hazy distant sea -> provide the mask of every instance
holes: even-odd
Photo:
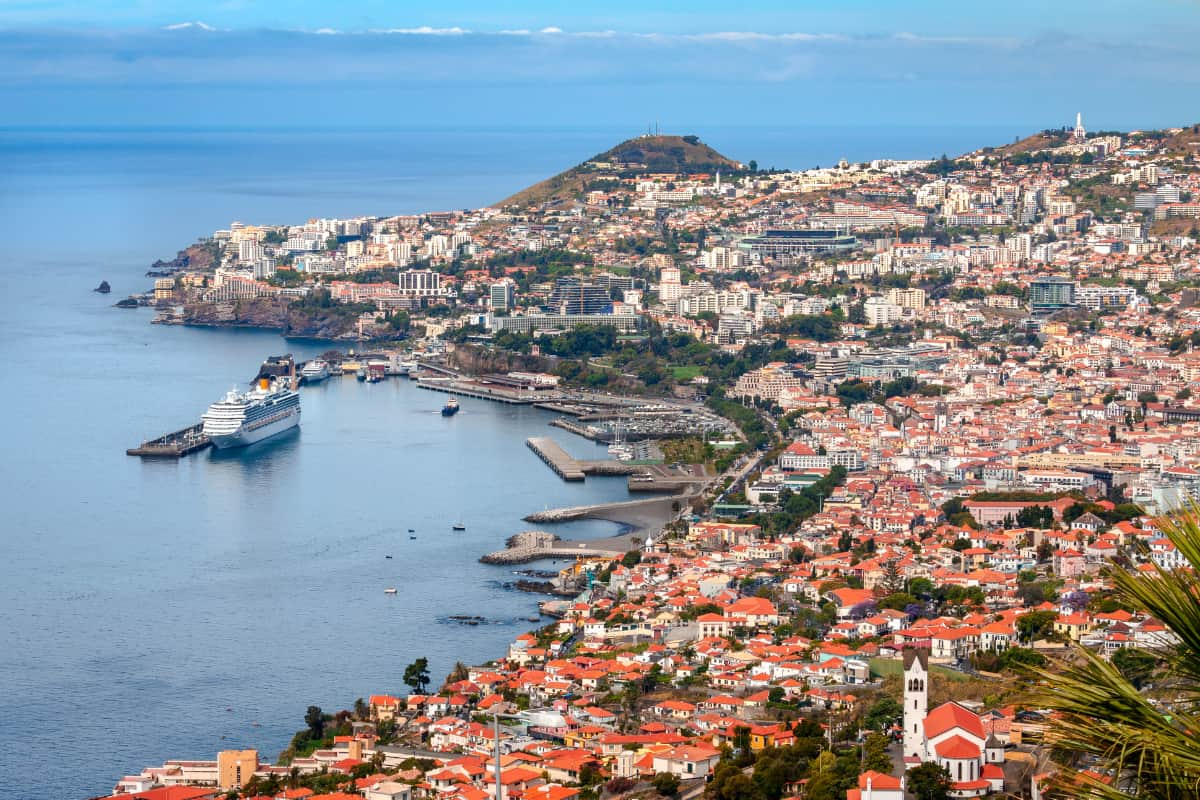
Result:
[[[240,131],[0,129],[0,291],[6,303],[0,318],[0,437],[6,453],[0,461],[0,676],[1,798],[47,800],[108,794],[118,776],[170,758],[211,758],[219,748],[254,746],[273,759],[314,702],[332,710],[374,691],[403,691],[401,671],[415,656],[428,655],[439,679],[453,663],[497,656],[535,610],[537,598],[502,589],[511,572],[475,561],[523,526],[520,516],[543,507],[626,498],[620,479],[563,484],[522,446],[528,435],[553,435],[580,455],[593,446],[546,425],[551,414],[463,399],[463,412],[448,421],[436,414],[444,397],[397,381],[374,385],[338,381],[304,393],[302,431],[244,453],[202,455],[163,464],[126,458],[123,448],[192,420],[228,386],[248,380],[266,355],[288,351],[305,358],[325,348],[318,342],[286,342],[274,334],[154,327],[147,312],[113,310],[112,301],[148,286],[147,265],[228,223],[293,223],[316,217],[403,213],[483,206],[597,153],[637,130]],[[730,157],[770,166],[803,167],[876,157],[928,157],[1011,140],[1015,132],[984,129],[816,129],[715,128],[692,131]],[[486,615],[493,624],[463,629],[444,618],[457,613]],[[568,528],[569,536],[607,535],[613,526],[598,521]],[[89,291],[103,279],[114,287],[107,298]],[[450,523],[462,520],[468,532],[451,534]]]

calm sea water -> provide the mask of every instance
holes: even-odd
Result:
[[[148,312],[114,310],[112,301],[148,286],[147,264],[230,222],[291,222],[317,216],[399,213],[483,205],[609,146],[628,132],[594,129],[549,131],[218,132],[0,130],[0,291],[6,303],[0,318],[0,517],[4,548],[0,566],[0,797],[37,800],[105,795],[120,775],[169,758],[211,758],[219,748],[256,747],[271,759],[299,726],[308,703],[338,709],[371,692],[402,691],[401,672],[416,656],[428,656],[439,679],[455,661],[476,662],[502,654],[506,641],[527,628],[538,598],[502,589],[512,572],[475,561],[524,526],[519,517],[539,508],[627,498],[621,479],[564,484],[522,445],[530,435],[551,435],[582,456],[592,446],[546,425],[552,414],[464,399],[462,413],[447,421],[437,413],[445,397],[397,380],[371,386],[340,379],[303,392],[303,429],[239,454],[206,453],[176,462],[145,462],[124,456],[126,446],[190,422],[225,389],[250,379],[265,356],[290,350],[301,359],[325,349],[320,343],[286,342],[271,333],[151,327]],[[726,154],[763,165],[810,166],[835,160],[936,155],[1012,138],[1004,131],[787,131],[728,129],[696,132]],[[563,528],[571,536],[609,535],[614,526],[597,521]],[[490,624],[466,629],[445,620],[451,614],[483,614]],[[108,298],[88,291],[104,278],[114,287]]]

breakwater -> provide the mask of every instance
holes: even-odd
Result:
[[[479,559],[481,563],[507,565],[518,564],[545,559],[589,557],[620,557],[626,550],[605,547],[586,542],[565,542],[554,534],[546,531],[524,531],[509,538],[506,543],[506,549],[487,554]]]
[[[562,522],[583,519],[602,519],[634,525],[649,517],[668,518],[682,507],[687,498],[683,496],[674,496],[550,509],[530,514],[523,518],[526,522],[541,523]]]

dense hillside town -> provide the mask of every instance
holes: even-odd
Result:
[[[1141,572],[1187,565],[1156,517],[1200,497],[1200,127],[1093,133],[1076,124],[953,158],[837,164],[792,173],[715,157],[691,170],[694,137],[644,136],[493,208],[407,216],[317,219],[293,226],[232,224],[162,267],[151,298],[163,323],[256,325],[445,351],[450,361],[507,365],[613,394],[697,399],[738,426],[737,442],[689,438],[663,446],[681,460],[707,462],[720,477],[673,522],[620,559],[579,559],[555,579],[581,593],[543,606],[552,619],[485,664],[462,664],[437,684],[417,651],[402,678],[335,714],[312,707],[291,746],[273,761],[252,750],[222,751],[214,761],[172,761],[120,778],[115,795],[160,800],[242,797],[416,800],[561,800],[659,796],[727,800],[902,800],[906,797],[1040,796],[1065,774],[1042,740],[1052,716],[1025,700],[1033,669],[1094,651],[1150,693],[1168,628],[1111,597],[1111,564]]]

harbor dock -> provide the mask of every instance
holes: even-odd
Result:
[[[418,388],[449,393],[454,395],[494,401],[508,404],[521,405],[528,405],[533,401],[523,393],[508,390],[476,381],[430,378],[420,378],[417,383]]]
[[[586,475],[630,475],[638,471],[639,467],[614,460],[578,460],[571,456],[554,440],[548,437],[532,437],[525,443],[534,452],[557,474],[565,481],[583,481]]]
[[[130,456],[177,458],[206,449],[212,445],[211,439],[202,433],[202,423],[197,423],[188,427],[166,434],[155,439],[144,441],[140,446],[127,449],[126,453]]]

